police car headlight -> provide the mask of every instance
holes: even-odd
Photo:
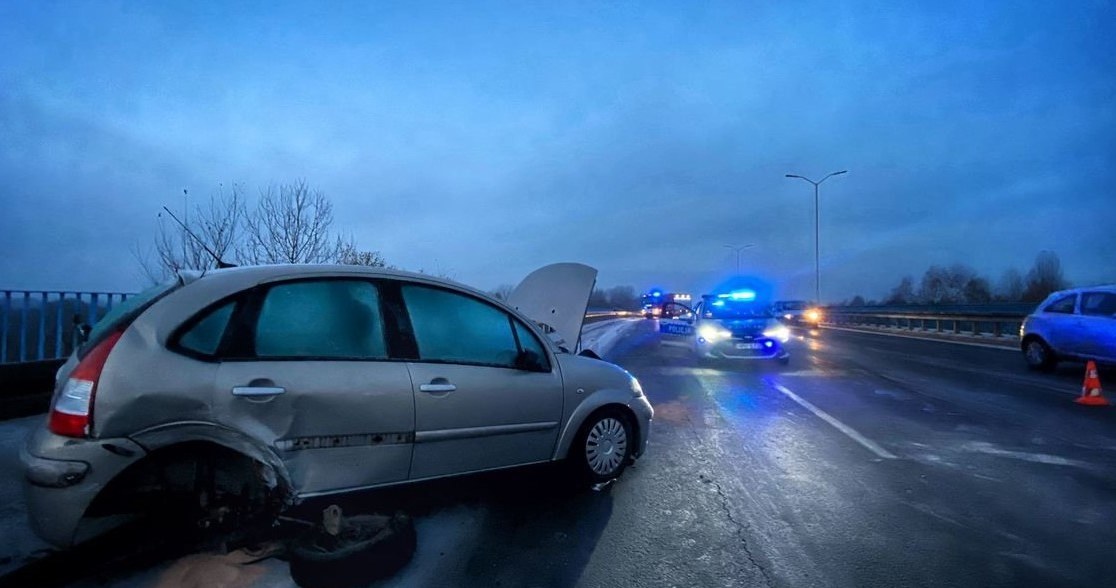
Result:
[[[721,327],[714,325],[702,325],[698,330],[698,335],[710,342],[714,342],[731,337],[731,332]]]
[[[784,343],[788,341],[790,337],[790,331],[786,326],[780,325],[766,329],[763,333],[764,336],[769,338],[776,339]]]

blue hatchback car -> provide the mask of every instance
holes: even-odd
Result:
[[[1116,285],[1065,290],[1053,293],[1038,306],[1034,312],[1025,319],[1021,329],[1021,347],[1028,367],[1039,370],[1051,370],[1062,360],[1092,360],[1116,365]]]

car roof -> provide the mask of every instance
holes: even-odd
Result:
[[[247,286],[262,282],[314,277],[339,277],[349,276],[369,278],[402,278],[410,280],[446,285],[488,298],[492,296],[480,290],[447,278],[390,268],[339,264],[276,264],[264,265],[241,266],[203,271],[179,272],[185,284],[197,281],[229,281]]]
[[[1116,293],[1116,284],[1112,284],[1110,285],[1102,285],[1078,287],[1057,291],[1051,294],[1050,296],[1056,296],[1087,292],[1099,292]]]

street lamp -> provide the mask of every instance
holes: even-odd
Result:
[[[820,290],[820,255],[819,232],[819,185],[829,178],[838,175],[847,173],[847,169],[829,174],[816,182],[803,176],[794,174],[786,174],[786,178],[797,178],[808,182],[814,186],[815,206],[815,303],[821,305]]]
[[[727,244],[723,246],[736,252],[736,273],[739,274],[740,272],[740,255],[743,250],[748,249],[755,246],[754,242],[749,244],[739,245],[740,246]]]

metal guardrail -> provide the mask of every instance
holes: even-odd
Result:
[[[76,327],[83,323],[94,324],[116,305],[134,294],[127,293],[8,290],[0,290],[0,363],[17,363],[66,357],[74,349]]]
[[[991,310],[980,312],[942,312],[932,307],[923,307],[902,312],[887,310],[853,310],[842,308],[829,308],[825,314],[825,323],[839,326],[864,326],[943,334],[982,336],[989,336],[997,338],[1017,337],[1023,321],[1029,312]]]

